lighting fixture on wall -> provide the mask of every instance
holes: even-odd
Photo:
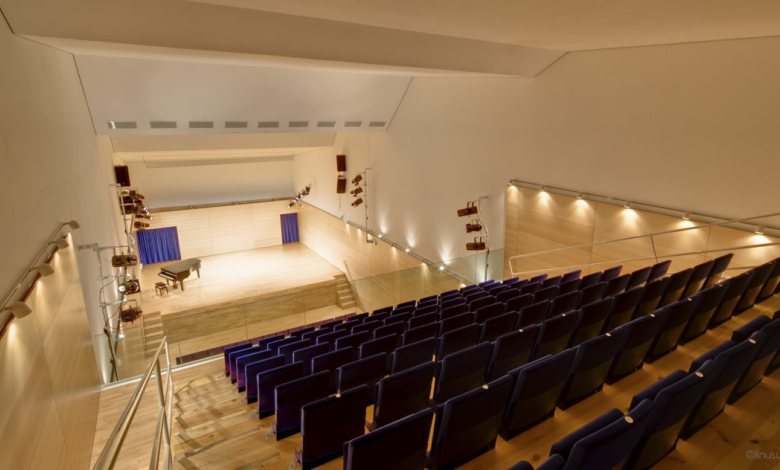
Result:
[[[578,193],[576,197],[579,200],[584,200],[584,195],[582,193]]]
[[[406,252],[404,253],[408,253],[412,250],[408,247],[406,247],[404,251]]]
[[[478,208],[475,201],[468,201],[465,208],[459,209],[457,211],[457,216],[461,217],[478,214]]]
[[[25,302],[17,301],[7,306],[6,310],[10,312],[15,318],[19,319],[24,317],[33,311],[29,307]]]
[[[632,209],[632,203],[630,201],[626,201],[623,207],[626,209]]]
[[[486,244],[481,237],[474,237],[474,241],[466,243],[466,250],[471,251],[480,251],[486,249]]]
[[[297,193],[290,201],[288,204],[288,207],[291,208],[296,204],[300,206],[302,203],[303,198],[309,195],[311,188],[311,184],[307,184],[304,188]]]
[[[358,174],[352,179],[351,183],[354,185],[359,185],[363,178],[362,174]]]
[[[481,232],[483,227],[482,226],[478,221],[472,221],[472,223],[467,223],[466,226],[466,231],[467,233],[476,232]]]
[[[49,243],[50,247],[52,245],[56,245],[57,249],[64,249],[68,247],[69,245],[68,241],[64,238],[58,238],[58,239]]]
[[[764,235],[765,226],[763,225],[759,225],[756,229],[754,233],[758,235]]]
[[[140,282],[136,279],[128,279],[118,285],[117,289],[120,294],[127,295],[138,294],[141,290],[140,286]]]
[[[352,196],[356,196],[363,192],[363,188],[362,187],[358,187],[349,192]]]
[[[543,193],[547,193],[547,188],[544,186],[540,186],[539,189],[540,192]]]
[[[358,197],[358,198],[354,200],[351,204],[352,207],[357,207],[361,205],[364,202],[362,198]]]
[[[35,266],[29,271],[38,273],[42,276],[48,276],[54,273],[54,269],[48,264],[46,263],[42,263],[40,264]]]
[[[682,220],[689,221],[691,220],[691,213],[689,212],[685,212],[682,217]]]

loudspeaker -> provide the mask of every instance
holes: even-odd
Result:
[[[130,180],[129,171],[129,167],[126,165],[117,165],[119,166],[114,166],[116,183],[120,186],[127,187],[131,185]]]
[[[336,191],[339,195],[340,194],[346,193],[346,188],[347,182],[346,178],[340,177],[337,180],[337,187]]]
[[[346,155],[338,155],[336,156],[337,164],[337,171],[340,172],[345,172],[347,171],[346,160]]]

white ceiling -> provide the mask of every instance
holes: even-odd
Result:
[[[229,6],[425,33],[501,43],[569,51],[780,35],[780,0],[471,0],[192,0],[201,3]]]

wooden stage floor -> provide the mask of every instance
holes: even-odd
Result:
[[[140,303],[145,313],[158,312],[163,316],[169,313],[216,304],[241,298],[255,296],[308,284],[331,280],[342,272],[301,243],[293,243],[283,245],[233,253],[200,257],[201,263],[200,280],[195,272],[184,282],[184,290],[170,287],[167,295],[159,296],[155,294],[154,283],[164,280],[158,276],[161,267],[169,263],[145,265],[139,274],[142,287]]]

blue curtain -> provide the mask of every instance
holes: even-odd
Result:
[[[290,214],[281,214],[282,243],[290,243],[299,241],[298,222],[297,213],[292,213]]]
[[[153,229],[137,232],[139,246],[140,258],[142,264],[149,264],[181,259],[177,228],[175,227],[169,227],[165,228]]]

